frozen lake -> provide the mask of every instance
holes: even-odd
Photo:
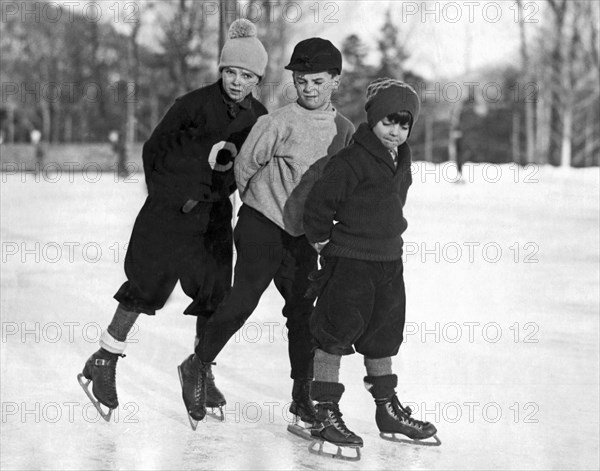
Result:
[[[453,167],[418,164],[414,168],[414,182],[408,194],[405,269],[407,292],[407,340],[394,360],[400,401],[413,405],[417,417],[436,423],[443,446],[434,449],[381,441],[374,422],[375,405],[363,386],[364,367],[360,355],[343,358],[341,379],[347,389],[340,405],[349,428],[364,438],[363,460],[350,464],[308,454],[306,443],[286,432],[291,388],[281,299],[273,286],[267,291],[253,317],[221,354],[214,369],[218,384],[228,399],[224,424],[208,419],[194,432],[190,429],[182,401],[176,366],[192,351],[195,319],[180,314],[189,302],[179,287],[156,318],[141,317],[116,373],[120,404],[110,424],[100,420],[75,379],[117,306],[112,296],[124,280],[123,260],[133,221],[146,196],[142,176],[133,176],[126,182],[110,173],[1,174],[2,255],[1,296],[2,469],[595,469],[599,468],[599,169],[518,168],[513,166],[467,166],[466,184],[452,183]]]

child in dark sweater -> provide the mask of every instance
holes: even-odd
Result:
[[[396,395],[397,377],[392,372],[391,357],[396,355],[402,342],[405,319],[405,292],[402,261],[403,233],[407,226],[403,211],[408,189],[412,182],[410,148],[406,142],[420,109],[418,96],[411,87],[399,81],[385,78],[376,80],[368,86],[366,109],[369,122],[361,124],[354,135],[352,144],[332,157],[326,167],[322,179],[315,184],[305,202],[304,225],[307,237],[324,261],[320,279],[321,291],[311,318],[311,330],[317,346],[314,361],[314,380],[311,386],[311,398],[316,401],[320,426],[312,431],[313,437],[341,446],[362,447],[362,439],[347,428],[341,418],[338,404],[345,387],[338,381],[341,356],[358,352],[363,354],[367,373],[363,381],[377,403],[376,421],[381,433],[400,433],[419,440],[434,436],[437,430],[432,424],[421,422],[410,417],[410,409],[402,406]]]

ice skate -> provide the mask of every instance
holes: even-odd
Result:
[[[373,395],[377,407],[376,412],[376,422],[380,432],[380,437],[386,440],[403,443],[415,444],[425,446],[439,446],[442,442],[436,437],[437,429],[433,424],[417,420],[411,417],[412,411],[409,407],[402,406],[395,392],[398,382],[397,375],[390,374],[381,376],[368,376],[364,378],[365,388]],[[433,441],[424,441],[433,437]]]
[[[204,419],[207,413],[206,406],[207,373],[210,368],[210,363],[201,362],[195,354],[191,354],[181,365],[178,366],[178,370],[180,381],[182,388],[182,395],[192,430],[196,430],[198,422]]]
[[[317,420],[316,415],[316,410],[309,394],[310,388],[310,380],[306,379],[295,379],[292,394],[292,402],[289,409],[291,414],[293,414],[293,423],[288,425],[287,430],[291,433],[307,440],[312,440],[311,432],[314,428]]]
[[[442,443],[436,435],[437,431],[435,426],[428,422],[422,422],[411,417],[412,411],[409,407],[402,406],[395,394],[390,399],[377,399],[376,422],[380,432],[380,437],[386,440],[402,443],[406,443],[415,444],[423,446],[438,446]],[[432,437],[434,441],[424,441]]]
[[[333,402],[325,402],[317,404],[316,408],[317,412],[317,424],[311,432],[313,440],[309,446],[309,452],[315,454],[348,461],[357,461],[361,459],[360,449],[363,445],[363,440],[347,428],[342,418],[342,414],[337,403]],[[326,451],[324,448],[327,443],[337,446],[337,450],[334,453]],[[356,452],[352,455],[345,455],[342,451],[346,449],[350,449]]]
[[[77,377],[79,384],[105,421],[110,421],[112,411],[118,407],[118,400],[116,388],[116,364],[119,357],[123,357],[126,355],[113,353],[101,348],[90,357],[86,362],[83,371]],[[102,409],[101,404],[108,408],[108,413]],[[89,390],[90,383],[92,383],[92,391]]]
[[[206,402],[207,414],[221,421],[225,420],[223,409],[223,406],[226,405],[226,400],[224,396],[215,384],[215,378],[212,372],[211,364],[208,365],[206,380]]]

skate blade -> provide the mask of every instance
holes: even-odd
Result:
[[[323,449],[325,442],[322,440],[314,439],[308,447],[309,452],[316,455],[329,457],[335,459],[346,461],[359,461],[361,458],[360,446],[340,446],[333,444],[332,445],[337,447],[337,451],[335,454],[328,452]],[[352,449],[356,451],[356,455],[344,455],[342,452],[343,449]]]
[[[399,437],[397,437],[395,433],[385,433],[381,432],[380,437],[385,440],[394,442],[398,443],[402,443],[421,446],[439,446],[443,443],[441,441],[436,434],[431,437],[436,441],[425,441],[429,439],[414,439]]]
[[[207,406],[207,413],[206,415],[215,419],[219,421],[224,422],[225,418],[222,406],[213,407],[209,406]],[[217,411],[214,410],[217,409]]]
[[[86,394],[101,416],[105,421],[109,422],[112,415],[112,411],[115,409],[108,408],[108,412],[104,412],[99,401],[97,400],[89,390],[89,386],[92,380],[87,379],[82,373],[78,373],[77,378],[78,382]]]
[[[193,431],[196,431],[198,424],[199,421],[191,417],[187,410],[187,406],[185,406],[185,402],[184,400],[184,405],[186,408],[186,414],[188,418],[191,427]],[[181,386],[183,392],[183,380],[182,375],[181,368],[179,365],[177,368]]]
[[[314,439],[311,434],[311,427],[300,425],[302,424],[289,424],[287,427],[287,431],[305,440],[309,441]]]

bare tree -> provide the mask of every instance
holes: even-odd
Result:
[[[525,123],[526,145],[526,163],[532,163],[536,160],[535,151],[535,134],[534,119],[535,115],[534,104],[534,100],[525,97]],[[519,13],[519,17],[521,64],[521,68],[524,74],[524,80],[526,84],[532,83],[535,77],[532,74],[529,65],[529,54],[527,44],[523,11],[523,5],[522,0],[517,0],[517,4]]]

